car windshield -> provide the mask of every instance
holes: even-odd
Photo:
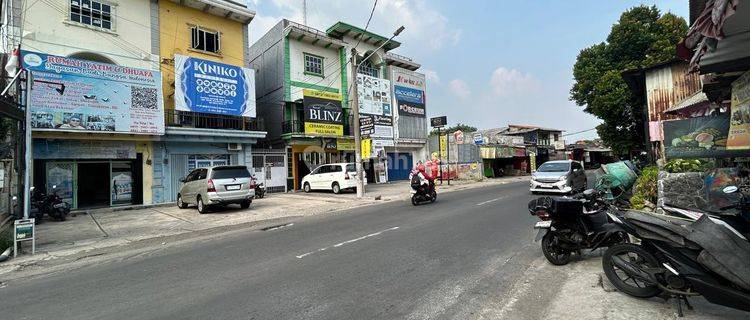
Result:
[[[212,179],[220,179],[241,178],[246,178],[250,177],[250,174],[246,167],[238,166],[236,167],[218,167],[213,169],[212,175]]]
[[[539,167],[537,171],[540,172],[565,172],[569,171],[570,167],[570,163],[545,163]]]

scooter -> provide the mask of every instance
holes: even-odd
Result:
[[[412,173],[410,178],[411,182],[411,188],[410,192],[411,196],[411,201],[414,206],[416,206],[424,202],[435,202],[437,198],[437,194],[435,189],[434,182],[427,179],[423,177],[418,173]],[[421,181],[427,180],[426,184]]]
[[[682,302],[691,310],[687,297],[701,295],[709,302],[750,312],[750,279],[745,275],[750,274],[750,267],[746,266],[746,262],[750,256],[750,244],[744,236],[729,224],[718,218],[703,214],[695,220],[683,220],[672,217],[662,217],[634,212],[619,212],[613,211],[608,213],[611,219],[633,236],[641,240],[640,245],[632,244],[621,244],[610,247],[604,254],[602,264],[605,275],[618,290],[635,297],[648,298],[665,293],[675,299],[679,316],[683,315]],[[745,215],[749,212],[750,202],[747,196],[740,194],[740,202],[732,207],[740,208]],[[736,193],[739,189],[733,185],[724,189],[724,193]],[[692,231],[683,233],[691,239],[681,237],[683,229]],[[695,232],[700,232],[703,238],[694,238]],[[715,245],[721,249],[710,248]],[[674,234],[668,231],[675,230]]]
[[[52,194],[45,194],[41,191],[37,191],[35,187],[31,187],[30,192],[32,193],[31,202],[33,210],[35,221],[41,221],[43,216],[46,215],[59,221],[65,221],[71,209],[69,204],[63,201],[61,197],[57,193],[58,191],[56,185],[52,185]]]
[[[264,183],[257,184],[257,179],[254,175],[251,177],[254,187],[255,194],[254,198],[256,199],[265,198],[266,188],[264,184]]]
[[[553,265],[564,265],[570,262],[572,253],[576,252],[580,255],[581,250],[586,249],[592,250],[628,241],[627,232],[609,221],[606,212],[611,206],[604,200],[601,193],[593,189],[589,189],[572,198],[558,197],[541,197],[529,202],[528,207],[530,214],[541,219],[533,227],[539,230],[534,241],[542,240],[541,245],[542,251],[546,259]]]

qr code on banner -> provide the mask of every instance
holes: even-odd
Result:
[[[157,92],[157,88],[150,88],[133,86],[131,89],[131,95],[132,107],[134,108],[153,109],[157,109],[158,99]]]

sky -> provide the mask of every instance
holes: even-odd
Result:
[[[407,56],[423,66],[417,71],[427,74],[427,117],[446,115],[450,126],[460,122],[484,129],[506,126],[510,124],[526,124],[557,128],[572,133],[594,128],[600,121],[569,100],[569,91],[573,83],[572,68],[579,50],[605,40],[612,25],[623,11],[640,4],[655,5],[663,12],[671,12],[688,19],[688,5],[686,0],[527,0],[523,1],[503,0],[378,0],[369,28],[372,32],[388,37],[402,24],[407,29],[396,39],[403,44],[392,52]],[[324,31],[339,20],[364,28],[375,0],[307,0],[307,25]],[[302,23],[302,0],[248,0],[248,6],[258,14],[251,24],[251,43],[258,39],[282,18]],[[596,138],[595,130],[564,137],[569,141]]]

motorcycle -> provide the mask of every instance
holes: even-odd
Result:
[[[610,205],[604,200],[601,193],[593,189],[589,189],[571,198],[563,198],[541,197],[529,202],[528,206],[530,214],[536,216],[541,220],[534,225],[534,229],[539,229],[535,241],[542,240],[541,245],[542,251],[547,260],[554,265],[564,265],[570,262],[572,253],[576,252],[580,255],[581,250],[587,249],[591,250],[629,241],[626,232],[621,228],[609,221],[606,212],[610,209]]]
[[[750,312],[750,266],[745,265],[750,258],[750,244],[745,236],[731,225],[738,219],[725,219],[720,216],[702,214],[694,219],[684,219],[665,216],[661,217],[642,213],[625,211],[619,212],[612,211],[608,214],[612,220],[633,236],[640,239],[640,244],[621,244],[610,247],[603,256],[602,263],[605,275],[618,290],[634,297],[648,298],[664,294],[675,299],[679,317],[683,315],[682,306],[683,302],[691,310],[687,297],[702,295],[709,302]],[[747,216],[750,211],[750,197],[740,194],[738,203],[721,209],[737,208],[741,210],[744,223],[748,223]],[[725,193],[737,193],[739,188],[731,186],[724,189]]]
[[[265,197],[266,189],[264,183],[257,184],[257,180],[254,174],[251,178],[254,186],[255,196],[254,198],[258,199],[263,198]]]
[[[411,172],[413,173],[410,176],[412,190],[410,190],[411,196],[411,201],[414,206],[416,206],[424,202],[435,202],[437,198],[437,194],[435,188],[434,182],[426,178],[420,173]],[[425,179],[428,183],[424,183]]]
[[[56,185],[52,185],[52,194],[45,194],[31,186],[30,190],[32,194],[31,199],[31,203],[33,211],[35,220],[40,222],[45,214],[46,215],[59,221],[65,221],[71,209],[69,204],[63,201],[61,197],[57,193],[57,189]]]

